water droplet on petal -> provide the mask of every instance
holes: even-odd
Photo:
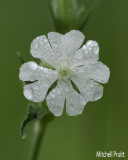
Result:
[[[89,40],[88,42],[87,40],[87,45],[91,45],[92,47],[93,43],[92,42],[94,41]]]
[[[83,47],[84,50],[87,48],[85,44]]]
[[[28,64],[30,69],[35,70],[37,69],[37,64],[34,62],[29,62],[29,64]]]
[[[33,92],[31,88],[25,88],[24,91],[24,95],[28,100],[29,98],[29,100],[33,98]]]

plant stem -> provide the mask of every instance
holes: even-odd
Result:
[[[38,160],[41,147],[42,141],[43,141],[44,133],[45,133],[48,122],[46,120],[45,122],[41,121],[37,121],[35,125],[35,126],[34,130],[35,128],[34,134],[35,138],[33,142],[32,147],[30,154],[30,156],[29,160]]]

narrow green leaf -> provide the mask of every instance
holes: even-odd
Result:
[[[30,104],[28,108],[28,112],[26,117],[23,122],[21,128],[21,135],[23,139],[25,139],[27,134],[27,130],[30,125],[33,122],[37,120],[46,121],[51,121],[54,117],[50,111],[49,112],[48,108],[44,107],[41,107],[37,105]]]
[[[39,108],[35,106],[31,105],[29,105],[28,110],[27,116],[26,117],[23,121],[21,128],[21,135],[24,140],[26,138],[27,130],[28,126],[35,120],[37,119],[37,115]]]

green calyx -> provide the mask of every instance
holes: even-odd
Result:
[[[64,34],[65,33],[71,30],[76,29],[81,31],[85,31],[84,30],[93,11],[96,7],[100,0],[94,0],[94,1],[89,7],[84,5],[85,4],[80,3],[80,1],[78,0],[47,0],[48,5],[51,16],[53,23],[54,26],[56,31]]]

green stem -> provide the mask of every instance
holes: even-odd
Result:
[[[29,160],[38,160],[41,147],[42,141],[44,137],[44,133],[45,133],[48,122],[47,121],[43,122],[41,121],[37,121],[39,122],[36,122],[35,126],[35,130],[34,133],[35,131],[34,135],[35,133],[35,138],[33,142],[32,147],[30,154],[30,156]]]

